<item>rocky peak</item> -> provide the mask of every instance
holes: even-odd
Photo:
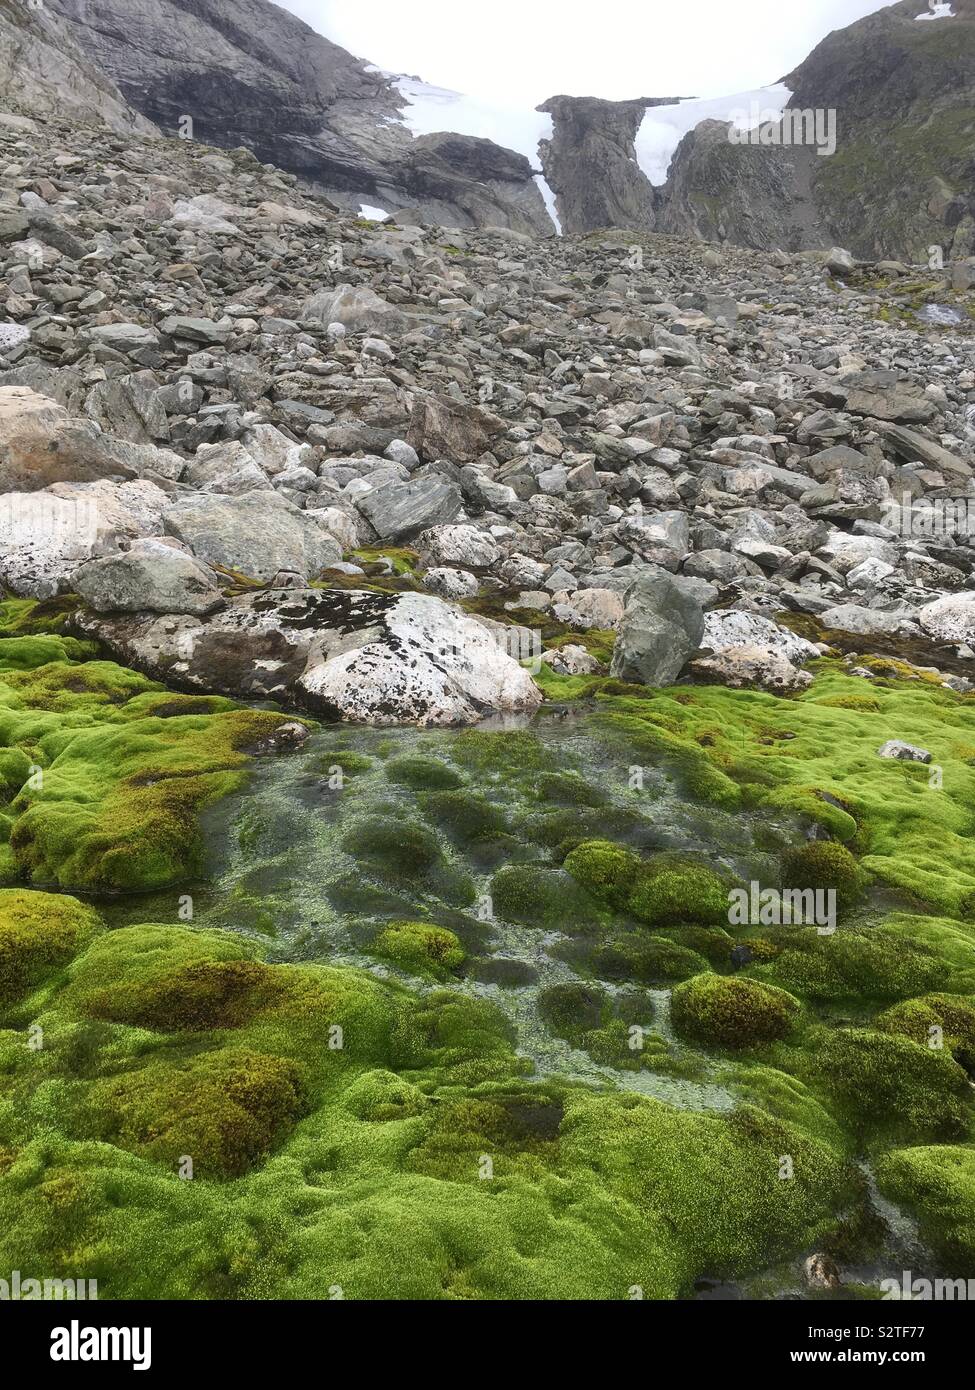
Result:
[[[613,225],[651,231],[656,225],[656,192],[639,165],[634,142],[646,111],[653,106],[672,104],[680,98],[643,98],[627,101],[611,101],[597,98],[557,95],[536,108],[553,116],[553,137],[539,145],[543,171],[555,195],[563,230],[581,234]]]

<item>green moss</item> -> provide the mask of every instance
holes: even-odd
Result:
[[[948,977],[944,963],[924,946],[904,943],[884,928],[844,928],[832,935],[819,935],[813,928],[803,927],[764,931],[767,938],[779,951],[768,964],[756,964],[751,972],[761,979],[780,986],[810,1001],[860,1000],[882,1002],[910,997],[944,985]]]
[[[559,773],[542,773],[534,782],[534,795],[537,800],[561,805],[597,808],[603,806],[607,800],[606,795],[585,778],[577,773],[563,772]]]
[[[788,703],[760,692],[707,687],[650,692],[648,699],[604,694],[599,724],[613,756],[666,768],[689,791],[694,769],[711,768],[757,811],[800,815],[847,845],[856,840],[860,869],[879,883],[950,917],[970,916],[975,884],[970,848],[971,805],[975,803],[975,711],[970,700],[922,680],[871,683],[870,694],[880,705],[879,712],[822,702],[864,695],[863,683],[835,663],[820,662],[813,687]],[[929,749],[935,763],[952,770],[940,789],[930,787],[927,769],[877,758],[877,750],[894,735]]]
[[[117,930],[97,940],[73,971],[65,1002],[84,1016],[170,1033],[239,1028],[276,1000],[280,987],[277,975],[261,962],[250,958],[246,942],[216,933],[183,934],[166,927],[137,927]]]
[[[443,828],[455,842],[464,845],[505,836],[509,828],[507,817],[500,807],[481,796],[465,790],[428,793],[421,796],[418,801],[423,814]]]
[[[923,1235],[947,1262],[946,1275],[970,1279],[975,1263],[975,1149],[968,1147],[933,1147],[901,1149],[886,1156],[878,1166],[878,1183],[885,1195],[914,1213],[919,1219]]]
[[[416,551],[401,547],[367,547],[354,550],[350,553],[350,560],[363,566],[372,566],[388,562],[394,574],[401,577],[411,577],[419,563],[419,556]]]
[[[621,908],[629,897],[635,879],[639,861],[630,851],[609,841],[588,841],[573,849],[564,861],[564,868],[579,885],[598,901],[610,907]]]
[[[503,868],[494,875],[490,889],[495,916],[505,921],[547,930],[556,929],[569,933],[590,928],[598,921],[596,907],[564,871],[541,868],[535,865],[512,865]]]
[[[654,1015],[653,1001],[648,995],[635,991],[622,995],[611,996],[606,990],[594,985],[575,983],[549,987],[541,992],[538,1001],[539,1013],[551,1032],[587,1052],[596,1062],[626,1070],[637,1070],[644,1066],[658,1068],[661,1061],[658,1049],[646,1046],[646,1033],[652,1026]]]
[[[389,780],[409,787],[415,790],[451,790],[460,787],[463,780],[454,769],[447,764],[435,759],[418,756],[406,756],[389,760],[385,765],[385,772]]]
[[[351,1114],[364,1121],[383,1124],[411,1118],[422,1114],[430,1103],[429,1098],[415,1085],[393,1072],[382,1070],[363,1073],[351,1083],[343,1095],[343,1105]]]
[[[814,1047],[803,1067],[808,1067],[809,1083],[826,1098],[829,1105],[857,1138],[865,1142],[936,1142],[960,1138],[970,1121],[970,1086],[964,1070],[946,1053],[934,1052],[902,1036],[859,1029],[838,1029],[834,1031],[823,1030],[813,1041]]]
[[[96,932],[100,925],[96,914],[73,898],[17,889],[0,890],[0,1006],[10,1002],[66,964]]]
[[[196,1025],[205,1013],[227,1024],[225,993],[196,989],[198,964],[254,960],[254,949],[235,937],[173,927],[132,929],[95,938],[75,964],[68,988],[44,1016],[46,1047],[34,1056],[0,1032],[0,1149],[0,1264],[30,1269],[32,1258],[57,1277],[97,1277],[102,1297],[327,1298],[336,1284],[356,1298],[620,1299],[637,1283],[648,1296],[675,1297],[703,1271],[732,1274],[805,1249],[832,1220],[843,1190],[843,1170],[828,1147],[750,1110],[726,1118],[679,1112],[635,1095],[614,1095],[525,1081],[509,1024],[485,1001],[436,991],[421,998],[352,970],[273,966],[278,988],[241,1008],[234,994],[235,1027],[199,1034],[146,1032],[143,1015]],[[609,1028],[591,1030],[593,1046],[606,1046],[645,1006],[622,999]],[[131,1020],[88,1019],[99,992]],[[778,1175],[782,1152],[796,1156],[796,1180],[785,1188]],[[176,1166],[192,1157],[195,1181],[181,1183]],[[483,1155],[493,1157],[493,1179],[484,1181]]]
[[[338,747],[320,755],[318,765],[321,771],[326,774],[331,774],[333,769],[338,768],[344,778],[351,778],[371,770],[374,765],[373,759],[346,748]]]
[[[443,976],[459,968],[464,963],[465,953],[458,937],[447,929],[417,922],[393,922],[379,933],[371,948],[374,954],[413,974]]]
[[[179,708],[184,697],[168,695],[160,686],[109,662],[77,661],[86,652],[70,639],[51,636],[0,641],[0,665],[7,668],[0,685],[0,743],[6,744],[4,771],[14,779],[27,756],[32,772],[10,801],[14,823],[9,844],[20,873],[35,883],[87,891],[148,890],[193,877],[202,867],[203,848],[198,829],[199,812],[240,785],[248,762],[248,750],[260,744],[285,719],[269,712],[238,710],[229,700],[212,700],[205,713],[159,716],[161,704]]]
[[[941,994],[933,994],[905,1001],[888,1010],[877,1018],[874,1025],[878,1031],[902,1035],[933,1050],[947,1049],[970,1074],[975,1074],[975,1002],[964,997]]]
[[[800,1009],[799,1002],[788,993],[746,978],[703,974],[676,986],[672,996],[672,1020],[675,1030],[686,1039],[737,1050],[784,1039],[795,1029]]]
[[[554,1033],[561,1037],[577,1040],[585,1032],[605,1026],[613,1016],[614,1011],[607,991],[597,986],[579,983],[551,986],[540,993],[538,1003],[540,1016]]]
[[[405,822],[374,816],[363,818],[355,823],[344,837],[342,846],[345,851],[369,867],[398,880],[422,879],[443,863],[443,854],[435,836],[423,827]]]
[[[48,633],[61,634],[66,621],[78,608],[80,601],[76,595],[64,595],[41,600],[25,598],[10,598],[0,601],[0,634],[1,638]]]
[[[291,1060],[244,1051],[227,1051],[196,1056],[183,1065],[151,1063],[134,1075],[96,1083],[86,1103],[86,1118],[100,1138],[144,1155],[163,1166],[173,1168],[186,1156],[192,1158],[194,1177],[234,1177],[265,1157],[306,1107],[300,1070]]]
[[[841,909],[851,906],[862,896],[864,884],[856,861],[845,845],[832,841],[815,840],[789,849],[782,857],[782,888],[801,890],[835,890],[837,906]]]
[[[729,880],[708,867],[677,856],[662,855],[640,865],[628,901],[629,909],[636,918],[650,925],[667,925],[684,922],[703,924],[727,924],[729,913]]]
[[[548,770],[557,771],[553,752],[534,734],[523,730],[490,732],[482,730],[470,730],[459,734],[452,740],[449,751],[453,761],[465,769],[491,777],[509,776],[518,781],[534,773]]]
[[[623,933],[595,947],[590,958],[592,970],[599,976],[611,980],[633,979],[645,985],[663,986],[695,976],[708,968],[708,961],[695,950],[661,936],[642,933]]]

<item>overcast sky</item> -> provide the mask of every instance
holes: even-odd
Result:
[[[505,104],[532,106],[556,93],[620,99],[641,96],[719,96],[771,84],[798,65],[826,34],[885,6],[875,0],[636,0],[409,0],[277,0],[336,43],[387,70],[421,76],[427,82]],[[918,0],[918,13],[927,10],[927,0]]]

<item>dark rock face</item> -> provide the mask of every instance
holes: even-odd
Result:
[[[802,250],[831,245],[831,239],[823,225],[813,197],[811,182],[819,156],[809,147],[734,145],[729,140],[727,123],[710,120],[702,122],[682,139],[671,164],[667,183],[660,192],[659,227],[664,232],[764,249]]]
[[[497,225],[532,234],[551,235],[554,230],[527,159],[484,140],[455,135],[414,138],[399,119],[404,100],[391,81],[268,0],[84,0],[48,0],[72,25],[79,41],[98,67],[118,84],[128,101],[169,136],[177,136],[191,117],[193,138],[225,148],[248,147],[261,159],[292,172],[342,205],[376,204],[390,212],[413,207],[431,221],[464,227]]]
[[[646,111],[652,106],[672,104],[680,98],[648,98],[622,102],[556,95],[537,109],[553,116],[553,137],[540,143],[540,155],[545,176],[554,193],[563,229],[568,233],[579,234],[613,226],[649,231],[657,226],[657,193],[637,163],[634,141]]]

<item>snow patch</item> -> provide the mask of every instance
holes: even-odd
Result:
[[[375,220],[379,221],[383,220],[389,216],[388,212],[381,208],[375,207],[362,203],[359,210],[360,216],[367,220]]]
[[[415,77],[384,73],[402,95],[406,104],[402,122],[414,136],[446,132],[491,140],[528,158],[534,170],[539,166],[538,142],[552,137],[552,116],[522,107],[510,107],[486,101],[426,83]],[[561,233],[554,196],[543,175],[536,173],[535,178],[556,229]]]
[[[779,84],[729,96],[686,100],[674,105],[648,108],[634,142],[639,166],[652,185],[659,186],[665,183],[672,158],[683,136],[704,120],[710,119],[737,124],[743,128],[778,120],[788,105],[792,94],[786,86]],[[746,115],[752,108],[755,103],[762,114],[759,121],[749,120]]]
[[[946,18],[955,17],[950,3],[939,3],[935,2],[930,4],[929,12],[920,14],[915,17],[916,21],[929,21]]]

